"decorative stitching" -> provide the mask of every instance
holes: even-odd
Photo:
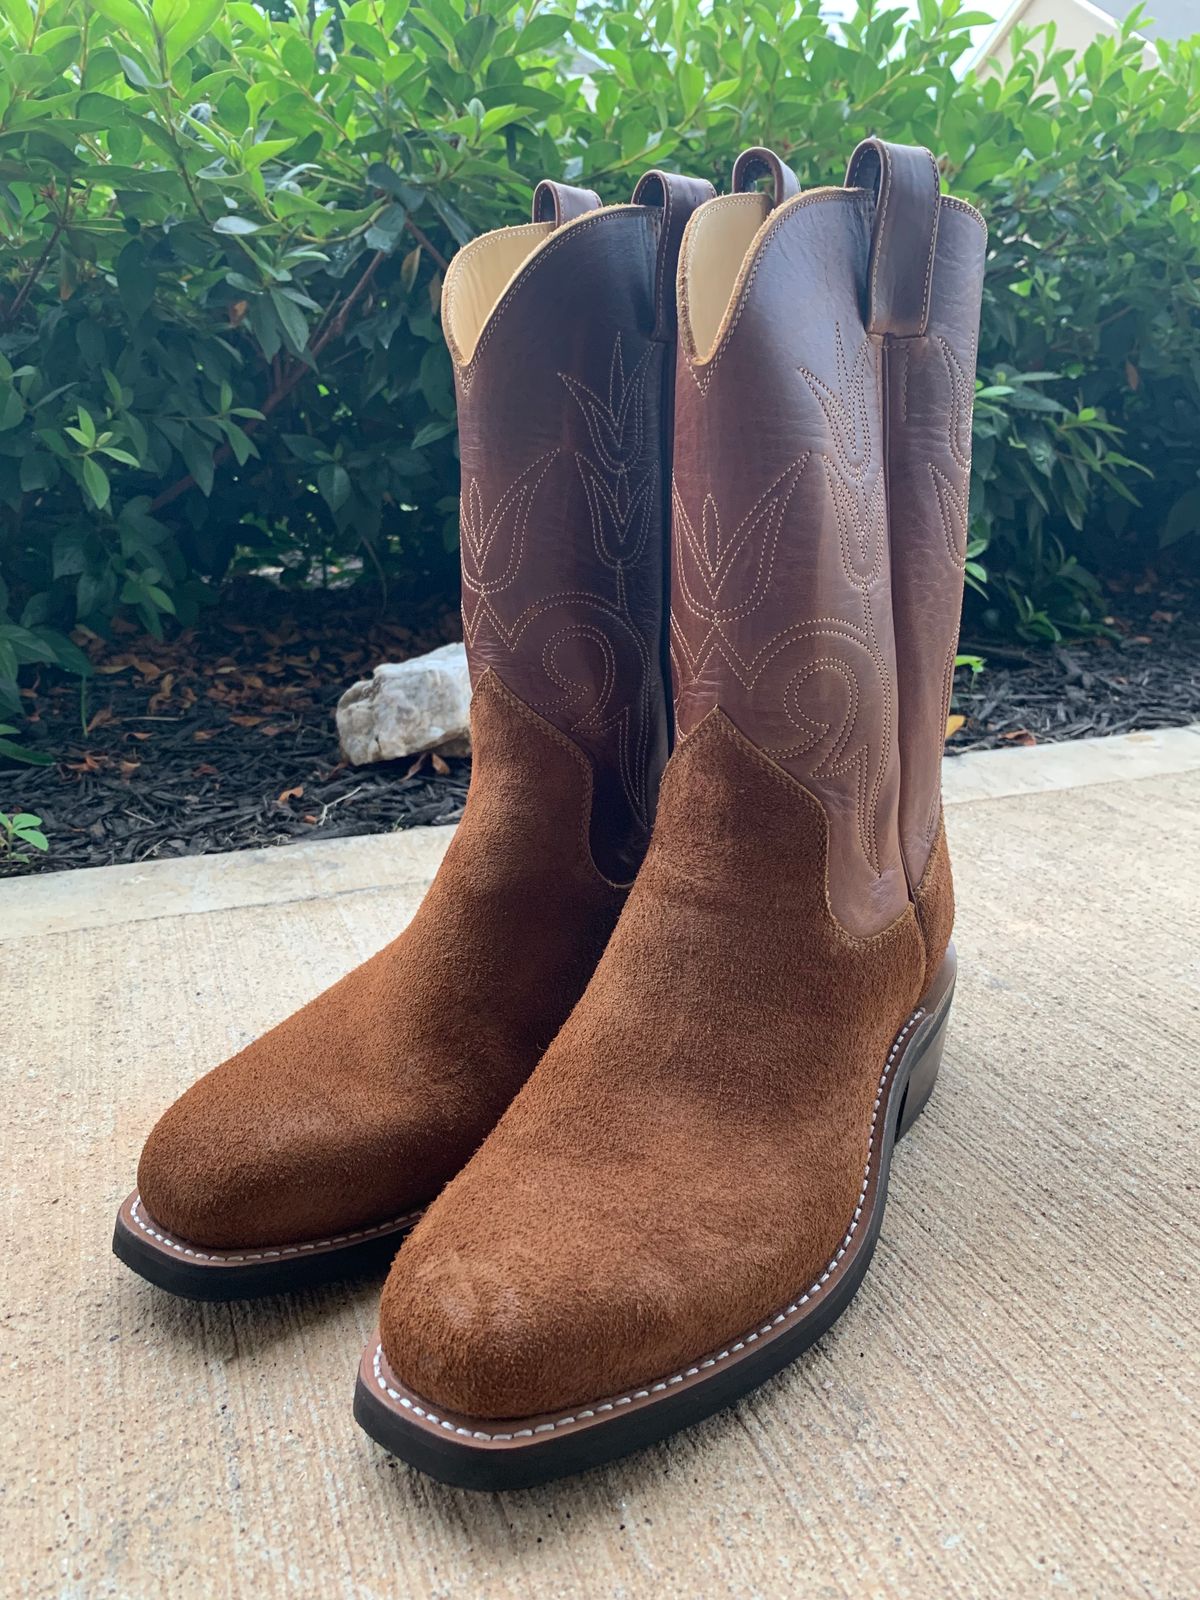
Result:
[[[419,1207],[381,1224],[295,1245],[266,1248],[258,1252],[231,1252],[218,1250],[202,1251],[159,1229],[146,1214],[146,1218],[139,1214],[142,1203],[140,1192],[136,1192],[130,1208],[130,1216],[139,1229],[176,1252],[196,1260],[225,1264],[237,1264],[285,1258],[330,1247],[359,1242],[415,1222],[426,1208]]]
[[[466,1428],[447,1420],[392,1387],[382,1374],[383,1346],[377,1343],[372,1369],[378,1386],[388,1397],[426,1421],[458,1436],[490,1442],[508,1442],[566,1428],[639,1399],[644,1399],[722,1363],[796,1316],[802,1308],[821,1294],[839,1269],[858,1229],[870,1181],[879,1114],[886,1083],[906,1037],[927,1014],[925,1007],[915,1008],[893,1042],[878,1083],[869,1132],[868,1149],[859,1196],[847,1230],[840,1245],[826,1269],[807,1290],[779,1312],[720,1351],[662,1379],[534,1427],[502,1432]]]
[[[453,335],[453,310],[459,279],[473,255],[482,253],[488,241],[496,238],[499,232],[508,238],[536,233],[543,238],[549,238],[545,223],[532,222],[478,236],[461,249],[450,262],[443,282],[442,295],[445,305],[445,314],[442,319],[448,344],[456,369],[463,366],[460,349]],[[531,251],[518,270],[522,270],[535,252]]]
[[[886,492],[880,444],[873,435],[869,381],[878,390],[882,370],[871,354],[879,341],[865,335],[849,358],[839,322],[834,324],[834,381],[804,367],[796,368],[820,410],[825,446],[818,454],[838,531],[838,554],[848,593],[862,609],[861,626],[837,616],[810,618],[779,630],[766,640],[755,639],[752,619],[769,593],[785,517],[811,455],[801,457],[778,476],[727,538],[714,495],[705,493],[697,525],[687,511],[678,483],[673,484],[675,538],[672,545],[675,602],[671,622],[678,727],[683,738],[712,697],[714,678],[704,670],[715,655],[726,664],[734,707],[741,703],[754,727],[769,704],[802,735],[801,741],[778,740],[764,752],[778,762],[808,760],[803,772],[819,782],[845,779],[863,862],[877,880],[886,871],[879,818],[880,801],[892,767],[896,712],[889,658],[875,613],[876,594],[888,574]],[[762,684],[764,671],[781,653],[809,639],[827,638],[864,650],[872,667],[830,655],[802,663],[777,683]],[[830,721],[804,716],[797,697],[798,689],[818,672],[835,671],[848,687],[846,714]],[[737,605],[721,605],[721,595],[732,573],[744,598]],[[878,699],[864,695],[860,673],[866,670],[878,681]],[[688,635],[691,618],[705,624],[699,640]],[[759,698],[742,703],[733,685]]]
[[[650,226],[647,208],[639,206],[610,206],[597,213],[586,213],[556,230],[527,257],[489,315],[486,325],[468,362],[456,365],[456,375],[464,390],[468,390],[481,355],[497,324],[526,277],[535,270],[556,250],[573,239],[578,232],[615,220],[633,219]]]
[[[957,652],[957,638],[949,646],[944,666],[940,727],[943,731],[948,723],[952,696],[954,671]],[[939,761],[938,774],[934,784],[924,831],[924,839],[931,843],[941,814],[941,786]]]
[[[477,479],[465,481],[462,497],[464,638],[474,650],[485,627],[514,656],[526,632],[548,613],[565,612],[568,623],[541,642],[540,661],[547,676],[563,694],[543,701],[529,697],[534,710],[545,715],[576,705],[589,686],[569,679],[556,665],[557,650],[570,638],[589,639],[601,646],[606,664],[603,685],[568,731],[617,732],[616,765],[632,817],[641,830],[648,826],[652,653],[628,601],[628,576],[647,550],[658,463],[648,448],[647,375],[652,352],[648,346],[627,375],[620,331],[616,333],[609,366],[607,399],[568,372],[558,374],[582,413],[594,453],[573,453],[591,520],[593,545],[598,561],[614,575],[614,596],[576,588],[547,595],[526,606],[512,622],[507,622],[493,602],[511,588],[526,561],[526,535],[535,497],[553,463],[564,454],[559,448],[545,453],[524,470],[486,511]],[[608,717],[605,713],[621,676],[607,635],[619,627],[628,646],[619,659],[637,672],[624,705]],[[502,535],[508,535],[496,575],[487,577],[487,569]],[[598,611],[605,622],[599,629],[585,613]]]
[[[687,361],[687,368],[702,394],[706,393],[714,370],[737,328],[751,289],[770,245],[779,231],[796,212],[811,204],[847,202],[861,205],[866,199],[865,191],[840,188],[826,188],[796,195],[768,214],[748,250],[730,298],[730,307],[735,308],[731,317],[729,308],[710,355],[702,362]]]

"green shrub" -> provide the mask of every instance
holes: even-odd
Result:
[[[779,147],[809,184],[840,179],[847,152],[868,131],[933,146],[951,189],[978,202],[991,223],[992,253],[984,314],[973,549],[982,625],[1039,636],[1096,625],[1093,570],[1180,543],[1199,522],[1200,336],[1194,266],[1200,239],[1196,48],[1184,43],[1150,66],[1132,37],[1095,44],[1080,61],[1024,46],[1007,77],[959,81],[954,70],[980,17],[950,0],[924,0],[915,19],[868,5],[832,36],[812,0],[772,8],[646,0],[635,10],[478,0],[367,0],[282,18],[239,0],[0,0],[0,579],[0,713],[17,710],[16,673],[25,664],[83,665],[67,635],[77,622],[100,630],[121,610],[157,631],[168,617],[191,619],[232,564],[270,565],[286,583],[359,571],[411,589],[453,584],[457,475],[452,382],[436,319],[442,273],[452,250],[479,231],[517,219],[542,173],[583,181],[620,200],[646,165],[664,163],[724,181],[736,150],[759,139]]]

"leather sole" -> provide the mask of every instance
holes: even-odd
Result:
[[[881,1071],[859,1202],[837,1254],[821,1276],[778,1312],[687,1367],[619,1395],[608,1396],[562,1411],[509,1420],[479,1419],[435,1409],[406,1387],[390,1368],[376,1333],[362,1355],[353,1412],[361,1427],[385,1449],[437,1479],[461,1487],[494,1490],[529,1486],[595,1466],[656,1442],[726,1406],[766,1380],[812,1345],[846,1309],[866,1274],[882,1222],[894,1147],[927,1104],[940,1066],[955,981],[956,959],[952,945],[927,993],[896,1036]]]
[[[180,1297],[205,1301],[245,1299],[298,1289],[389,1265],[405,1233],[417,1222],[423,1207],[378,1225],[297,1243],[226,1250],[209,1249],[171,1235],[150,1216],[136,1189],[119,1208],[113,1238],[113,1252],[122,1262],[147,1281]]]

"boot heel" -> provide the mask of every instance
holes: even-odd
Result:
[[[916,1059],[911,1069],[898,1118],[896,1136],[897,1142],[907,1133],[924,1109],[933,1091],[941,1063],[949,1021],[950,1006],[948,1001],[941,1016],[925,1039],[918,1042]]]

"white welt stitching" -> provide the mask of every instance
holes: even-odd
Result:
[[[143,1232],[174,1251],[197,1261],[207,1261],[219,1264],[238,1264],[278,1259],[315,1251],[327,1247],[351,1244],[388,1232],[417,1219],[424,1208],[419,1208],[375,1226],[325,1238],[251,1252],[203,1251],[176,1239],[161,1230],[149,1219],[140,1214],[141,1196],[137,1193],[130,1208],[131,1219]]]
[[[373,1360],[373,1371],[378,1386],[388,1397],[427,1422],[466,1437],[489,1441],[508,1441],[565,1428],[598,1413],[645,1398],[725,1361],[793,1317],[825,1288],[838,1269],[858,1229],[870,1178],[879,1111],[886,1082],[906,1037],[926,1014],[925,1007],[918,1007],[910,1016],[894,1040],[878,1084],[873,1108],[867,1156],[858,1200],[846,1234],[832,1261],[811,1287],[782,1311],[716,1354],[662,1380],[595,1405],[590,1409],[529,1428],[506,1433],[491,1433],[459,1427],[441,1418],[389,1385],[382,1372],[383,1346],[378,1343]]]

